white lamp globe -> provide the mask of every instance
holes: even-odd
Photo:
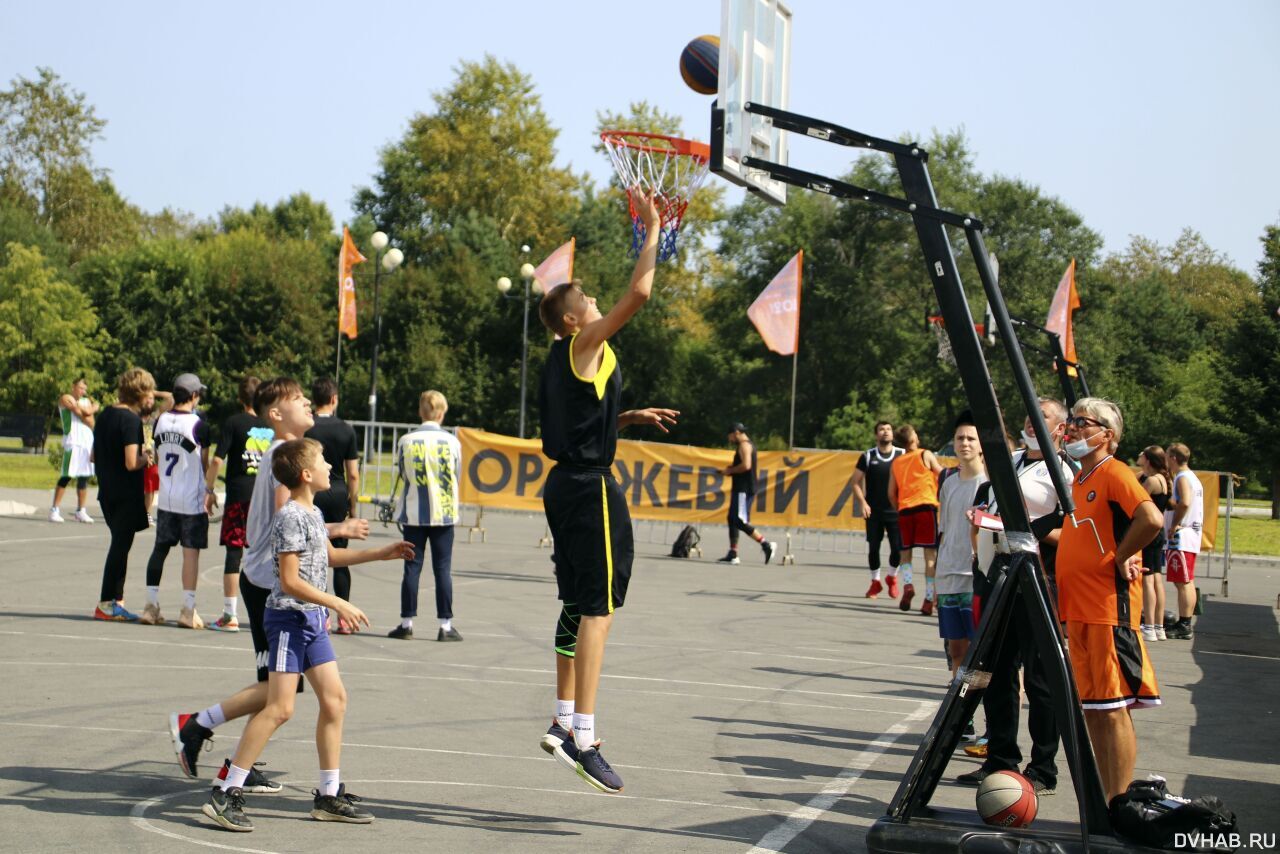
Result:
[[[528,245],[521,245],[521,253],[527,254],[532,250]]]
[[[541,280],[535,278],[532,283],[531,287],[533,292],[540,295],[544,292],[544,288]]]
[[[395,270],[403,261],[403,252],[398,248],[391,248],[384,256],[382,262],[384,269],[388,272]]]
[[[379,252],[386,248],[389,241],[388,237],[383,231],[375,231],[371,237],[370,242],[374,249]]]
[[[507,277],[503,276],[498,279],[496,283],[497,288],[503,295],[510,291],[512,284],[511,280]]]
[[[524,278],[528,279],[533,277],[535,273],[535,269],[534,266],[526,262],[520,267],[520,275]]]

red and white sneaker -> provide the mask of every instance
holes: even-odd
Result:
[[[905,612],[910,610],[915,591],[913,584],[908,583],[903,586],[901,602],[899,604],[899,609]]]
[[[886,586],[889,597],[894,599],[898,598],[899,590],[898,580],[896,575],[889,575],[886,579]]]
[[[875,599],[883,589],[882,584],[880,580],[872,580],[872,581],[864,597],[870,599]]]

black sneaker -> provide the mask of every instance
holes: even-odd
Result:
[[[592,786],[600,791],[607,793],[620,793],[623,788],[623,782],[604,759],[599,750],[598,741],[597,744],[579,752],[576,767],[577,774]]]
[[[542,749],[553,756],[566,767],[576,771],[579,752],[576,747],[572,733],[566,730],[553,720],[552,724],[541,740]]]
[[[410,627],[398,626],[388,633],[387,637],[394,639],[412,640],[414,636],[413,629]]]
[[[763,552],[766,565],[769,564],[777,547],[777,542],[763,541],[761,545]]]
[[[719,563],[724,563],[732,565],[739,565],[741,561],[736,551],[731,551],[717,561]]]
[[[363,824],[374,822],[374,816],[367,811],[354,805],[362,799],[346,792],[345,784],[340,784],[337,795],[332,796],[322,795],[317,790],[313,790],[314,802],[311,816],[316,820]]]
[[[1166,629],[1166,637],[1169,639],[1192,640],[1194,633],[1190,621],[1179,621]]]
[[[266,764],[258,761],[248,770],[248,774],[242,788],[246,793],[265,794],[272,794],[280,792],[282,788],[281,784],[267,778],[258,768]],[[229,772],[230,766],[230,759],[224,759],[224,765],[216,777],[220,780],[225,780]]]
[[[200,725],[195,714],[171,713],[169,729],[180,766],[187,777],[197,778],[197,763],[201,749],[212,749],[213,731]]]
[[[1047,783],[1033,776],[1028,776],[1024,774],[1030,783],[1037,797],[1056,795],[1056,790],[1055,786]]]
[[[981,768],[974,770],[974,771],[958,775],[955,779],[958,783],[968,786],[979,786],[986,777],[991,773]]]
[[[464,638],[459,634],[457,630],[451,627],[450,629],[439,628],[436,640],[439,642],[460,642]]]
[[[225,791],[215,786],[212,791],[210,801],[202,806],[202,812],[217,824],[227,830],[239,832],[250,832],[255,828],[244,812],[245,801],[243,791],[239,786]]]

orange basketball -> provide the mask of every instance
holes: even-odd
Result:
[[[977,809],[985,824],[1001,827],[1025,827],[1032,823],[1037,813],[1038,799],[1029,781],[1019,773],[1012,771],[997,771],[987,776],[980,785],[977,794]]]
[[[720,41],[718,37],[713,35],[703,35],[689,42],[682,52],[680,60],[680,72],[685,83],[697,93],[707,95],[716,94],[718,90],[719,70],[719,51]]]

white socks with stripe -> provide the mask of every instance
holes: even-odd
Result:
[[[226,722],[225,714],[220,704],[216,704],[200,712],[196,716],[196,720],[198,724],[208,729],[212,730]]]
[[[227,791],[234,788],[243,788],[245,782],[248,774],[248,769],[241,768],[232,763],[229,766],[226,778],[220,782],[223,791]]]
[[[556,706],[556,711],[554,716],[557,724],[567,731],[572,731],[574,714],[575,701],[557,699]]]
[[[572,716],[572,730],[576,747],[580,750],[584,750],[590,747],[596,742],[594,714],[582,714],[574,712]]]

